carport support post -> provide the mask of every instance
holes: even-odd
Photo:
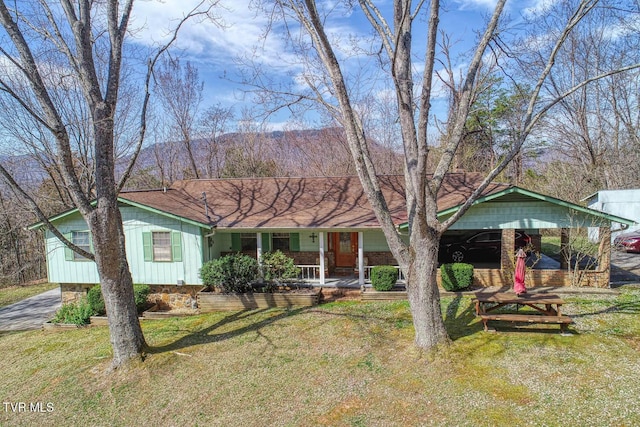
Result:
[[[501,253],[500,264],[501,274],[505,276],[503,277],[512,276],[515,269],[514,261],[513,260],[514,256],[515,238],[515,229],[503,229],[502,232]]]

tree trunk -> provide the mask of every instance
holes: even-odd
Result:
[[[95,260],[100,278],[102,292],[108,319],[111,343],[114,351],[112,366],[116,368],[129,360],[140,356],[146,345],[138,318],[133,292],[133,282],[125,252],[125,239],[122,218],[118,206],[114,169],[113,142],[113,125],[112,116],[114,109],[100,102],[93,112],[95,147],[96,207],[88,212],[81,212],[89,225],[94,241]]]
[[[448,343],[449,337],[445,327],[440,306],[440,296],[436,278],[437,278],[439,239],[439,234],[434,231],[420,232],[419,227],[415,227],[411,235],[411,241],[409,251],[409,264],[407,270],[407,281],[406,285],[415,331],[415,342],[418,347],[429,350],[434,348],[438,345]]]
[[[117,367],[130,360],[139,357],[146,345],[139,321],[133,294],[133,286],[132,279],[125,253],[125,241],[121,215],[116,203],[103,200],[99,200],[99,206],[89,218],[90,226],[94,241],[95,259],[100,279],[101,287],[107,313],[110,335],[110,339],[113,349],[113,357],[112,366]]]

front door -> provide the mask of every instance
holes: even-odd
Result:
[[[358,234],[350,232],[340,232],[336,233],[333,233],[336,262],[336,267],[348,267],[352,268],[355,267],[358,247]]]

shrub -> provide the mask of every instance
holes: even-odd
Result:
[[[101,289],[100,285],[96,285],[89,289],[87,295],[87,299],[88,303],[92,309],[93,313],[96,315],[105,315],[105,304],[101,293]]]
[[[258,278],[258,263],[254,258],[241,254],[225,255],[218,259],[210,261],[204,264],[200,271],[200,276],[205,286],[217,288],[224,292],[231,293],[243,293],[251,291],[253,282]]]
[[[262,268],[265,281],[277,285],[297,279],[300,273],[300,269],[295,266],[293,258],[287,256],[279,250],[272,252],[267,252],[262,255],[261,260]]]
[[[87,300],[92,310],[92,315],[103,315],[106,313],[104,300],[101,291],[100,285],[96,285],[90,289],[87,294]],[[133,287],[135,304],[138,312],[142,311],[146,308],[148,295],[150,294],[150,287],[145,284],[134,284]]]
[[[61,307],[56,313],[55,317],[52,320],[53,323],[84,325],[89,323],[89,319],[94,313],[92,308],[87,300],[84,299],[77,302],[64,304]]]
[[[145,284],[133,284],[134,294],[134,299],[138,312],[143,311],[147,307],[148,297],[150,293],[150,287]]]
[[[396,282],[398,278],[398,270],[394,266],[384,265],[376,266],[371,269],[371,277],[370,277],[373,288],[378,291],[388,291],[392,289]]]
[[[453,263],[451,264],[442,264],[440,268],[441,274],[441,283],[443,288],[448,291],[455,291],[468,288],[472,284],[473,278],[473,265],[464,263]]]

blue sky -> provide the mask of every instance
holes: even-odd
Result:
[[[205,82],[203,107],[219,103],[226,106],[234,106],[238,113],[243,104],[241,86],[228,81],[236,77],[235,59],[240,55],[255,53],[263,68],[282,77],[288,70],[286,64],[287,49],[282,39],[272,36],[264,40],[260,39],[268,19],[249,8],[250,0],[221,0],[223,7],[216,10],[224,26],[217,26],[209,22],[192,21],[182,29],[175,51],[198,67],[201,79]],[[135,3],[132,28],[140,28],[135,37],[138,44],[149,45],[166,40],[169,28],[190,8],[197,4],[198,0],[148,0]],[[476,39],[476,31],[482,28],[485,19],[495,5],[495,0],[446,0],[442,2],[444,10],[441,19],[441,28],[451,35],[458,53],[467,51]],[[363,16],[355,14],[339,17],[329,23],[334,35],[344,35],[348,34],[365,35],[371,30]],[[507,13],[516,20],[521,13],[541,9],[554,0],[523,0],[508,2]],[[280,114],[272,120],[271,127],[280,130],[288,119],[288,115]],[[383,12],[390,13],[391,0],[377,2]],[[464,54],[454,58],[458,67],[464,68],[466,58]],[[418,21],[415,27],[418,31],[414,36],[415,41],[421,40],[421,25]],[[416,66],[420,65],[421,52],[416,51]]]

